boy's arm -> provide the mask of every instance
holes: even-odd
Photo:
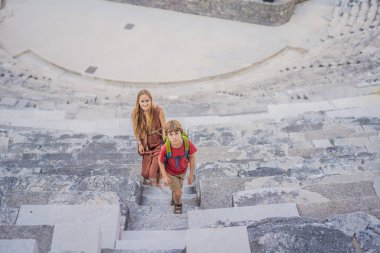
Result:
[[[165,165],[166,164],[162,163],[159,159],[158,162],[160,170],[164,183],[164,185],[168,186],[170,183],[170,178],[169,178],[167,173],[165,169]]]
[[[195,170],[195,155],[193,154],[194,155],[190,155],[189,160],[190,167],[190,171],[189,175],[188,180],[189,185],[193,184],[195,175],[194,176]]]

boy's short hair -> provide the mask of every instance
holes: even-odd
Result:
[[[171,120],[166,123],[164,131],[165,131],[165,134],[169,134],[168,133],[180,131],[181,133],[182,134],[184,130],[183,129],[180,123],[176,120]]]

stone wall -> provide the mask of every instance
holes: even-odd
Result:
[[[284,24],[288,21],[293,13],[295,5],[306,0],[274,0],[273,3],[265,2],[262,0],[158,0],[111,0],[109,1],[121,2],[130,4],[176,11],[187,13],[214,17],[227,19],[244,22],[273,26]]]

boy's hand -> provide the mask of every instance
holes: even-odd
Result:
[[[194,179],[195,177],[193,176],[195,175],[190,173],[188,177],[188,184],[191,185],[194,183]]]
[[[169,186],[170,182],[170,178],[167,176],[163,176],[162,178],[165,186]]]

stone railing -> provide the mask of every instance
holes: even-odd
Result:
[[[193,14],[227,19],[263,25],[274,26],[283,24],[288,22],[293,13],[295,4],[305,1],[303,0],[273,0],[273,2],[265,2],[262,0],[158,0],[108,0],[110,1],[121,2],[135,5],[152,7]]]

